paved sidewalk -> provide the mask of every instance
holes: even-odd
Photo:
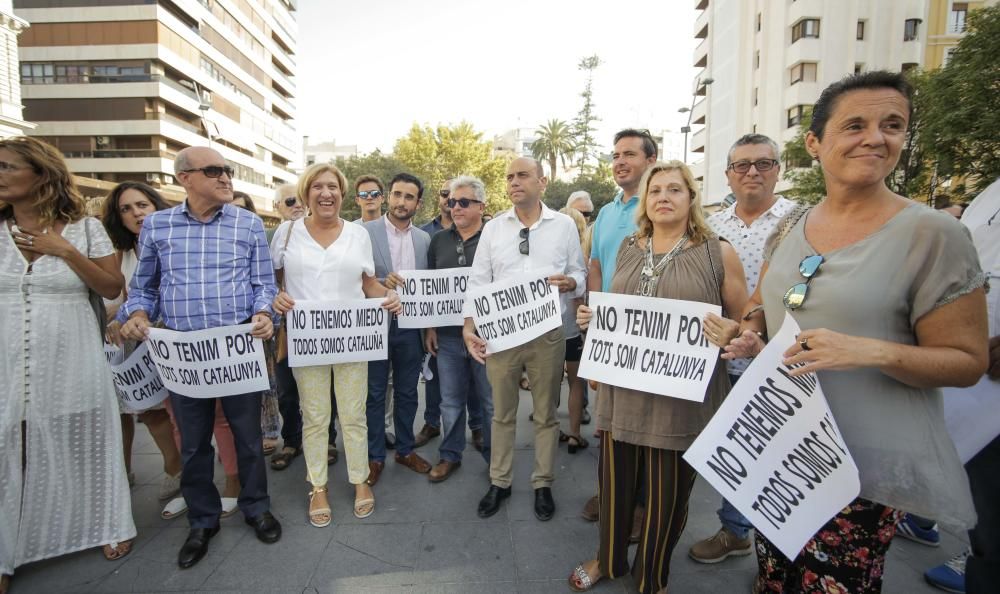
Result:
[[[584,502],[596,491],[596,451],[592,425],[583,427],[592,447],[572,456],[561,446],[553,490],[557,508],[556,517],[545,524],[534,519],[529,479],[532,462],[530,396],[522,391],[513,492],[498,515],[484,521],[476,516],[476,504],[488,487],[486,464],[470,445],[463,465],[447,482],[435,484],[390,460],[375,491],[377,501],[375,515],[359,521],[352,514],[353,488],[348,485],[343,457],[330,471],[330,498],[335,522],[322,530],[309,525],[306,517],[308,488],[301,456],[285,472],[268,471],[273,510],[285,528],[282,540],[274,545],[261,544],[239,514],[222,520],[222,531],[213,539],[208,555],[192,570],[178,570],[175,556],[188,531],[186,519],[160,520],[156,490],[162,477],[160,457],[147,432],[141,426],[136,430],[135,469],[139,483],[133,491],[133,511],[139,534],[132,554],[119,562],[107,562],[96,549],[18,568],[11,589],[12,594],[79,592],[133,592],[354,593],[369,592],[526,593],[569,592],[564,580],[576,564],[594,555],[597,545],[597,526],[578,517]],[[685,555],[692,543],[717,531],[718,495],[700,478],[692,496],[688,525],[672,560],[671,594],[748,592],[757,568],[753,555],[716,565],[699,565]],[[960,551],[966,542],[964,534],[945,532],[940,548],[930,548],[897,538],[887,561],[884,593],[913,594],[940,592],[925,584],[921,572]],[[601,582],[594,592],[634,592],[630,579]],[[437,462],[438,438],[417,451],[432,462]],[[560,419],[566,427],[565,387]],[[221,489],[223,470],[217,464],[217,481]],[[420,410],[415,430],[423,424]]]

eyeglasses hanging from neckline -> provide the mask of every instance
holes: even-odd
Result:
[[[784,295],[783,300],[784,306],[790,310],[795,310],[801,308],[808,294],[809,284],[818,273],[820,267],[824,261],[823,255],[818,254],[805,257],[800,263],[799,268],[800,274],[807,280],[796,284],[789,288]]]
[[[529,236],[530,230],[526,226],[519,231],[519,236],[522,240],[518,246],[519,252],[523,255],[529,255]]]

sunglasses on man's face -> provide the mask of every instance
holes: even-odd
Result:
[[[293,196],[294,197],[286,197],[283,201],[285,206],[289,208],[294,207],[297,203],[298,202],[297,198]]]
[[[529,228],[525,227],[519,231],[519,235],[522,240],[519,245],[519,252],[523,255],[529,255]]]
[[[593,214],[593,211],[578,211],[584,218],[589,220]]]
[[[468,208],[474,204],[480,204],[481,202],[471,199],[466,198],[454,199],[449,198],[447,201],[447,205],[449,208],[453,208],[457,205],[464,209]]]
[[[234,169],[229,166],[217,166],[213,165],[200,168],[194,168],[182,170],[182,172],[201,172],[206,178],[220,178],[224,172],[232,180],[234,173]]]
[[[799,266],[799,272],[807,280],[794,285],[787,290],[783,298],[783,304],[790,310],[795,310],[802,307],[808,293],[809,284],[811,280],[818,272],[820,267],[824,260],[822,255],[818,255],[806,256],[801,262]]]
[[[374,200],[379,198],[383,195],[382,191],[378,190],[374,190],[370,191],[361,191],[357,192],[357,198],[364,200]]]

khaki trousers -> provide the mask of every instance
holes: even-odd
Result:
[[[511,485],[517,410],[519,401],[519,385],[522,367],[526,370],[531,387],[533,403],[534,443],[535,459],[531,480],[533,489],[550,486],[553,481],[554,460],[558,445],[559,425],[555,413],[561,385],[565,355],[565,342],[563,330],[559,327],[523,345],[490,355],[486,360],[487,374],[493,390],[494,413],[492,424],[490,475],[492,484],[505,489]]]
[[[331,408],[330,390],[332,369],[338,412],[348,471],[349,483],[357,485],[365,481],[369,473],[366,411],[368,366],[366,362],[291,368],[299,390],[303,426],[303,447],[307,470],[307,480],[314,486],[321,487],[327,485],[327,453]]]

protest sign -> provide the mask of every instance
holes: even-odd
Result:
[[[480,337],[487,342],[486,353],[493,353],[519,346],[549,331],[562,325],[558,290],[548,284],[547,275],[525,274],[470,290],[467,296],[472,305],[470,310]]]
[[[136,349],[123,361],[111,364],[112,378],[120,400],[125,407],[132,412],[141,412],[161,403],[169,394],[160,377],[146,343],[140,343]]]
[[[146,343],[164,386],[172,392],[193,398],[210,398],[242,394],[270,389],[262,341],[249,335],[252,323],[197,331],[181,332],[150,327]]]
[[[116,345],[105,342],[103,345],[104,349],[104,354],[108,364],[112,366],[121,364],[125,358],[124,350]]]
[[[721,307],[706,303],[629,295],[593,292],[588,300],[593,313],[586,337],[578,376],[612,385],[699,402],[703,401],[718,359],[718,347],[710,343],[704,335],[702,320],[706,313],[721,315]]]
[[[782,328],[747,369],[709,423],[684,455],[685,460],[731,503],[750,520],[751,524],[790,559],[795,559],[802,548],[820,528],[858,496],[860,489],[858,470],[841,436],[815,374],[796,377],[789,375],[793,368],[783,365],[782,353],[795,344],[800,329],[787,312]]]
[[[403,308],[402,314],[398,318],[399,328],[425,328],[447,326],[462,326],[464,322],[462,311],[470,268],[450,268],[434,270],[412,270],[399,272],[405,282],[397,288]]]
[[[331,302],[321,301],[296,301],[295,308],[286,314],[289,361],[289,367],[297,367],[388,359],[388,329],[391,315],[381,307],[382,298]]]

